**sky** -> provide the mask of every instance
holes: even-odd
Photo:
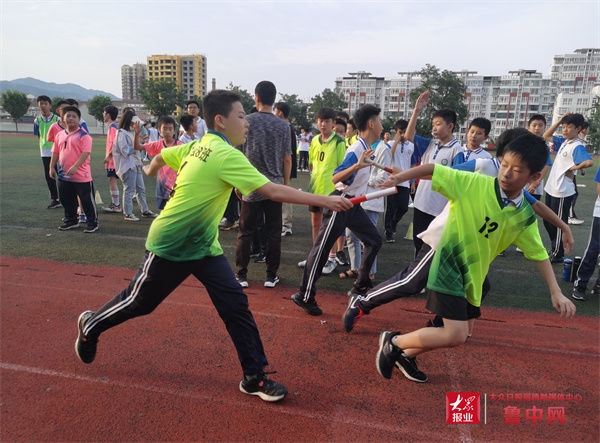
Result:
[[[231,83],[251,91],[260,80],[272,80],[280,93],[295,94],[307,99],[334,85],[335,78],[360,70],[387,77],[402,71],[418,70],[428,63],[449,70],[469,69],[484,75],[500,75],[516,69],[535,69],[547,75],[554,55],[569,53],[578,48],[600,47],[600,0],[537,1],[533,0],[373,1],[240,1],[134,0],[72,1],[37,0],[33,1],[0,0],[0,81],[28,77],[56,83],[75,83],[87,88],[103,90],[121,98],[120,66],[145,61],[152,54],[203,54],[207,56],[208,90],[214,76],[219,89]]]

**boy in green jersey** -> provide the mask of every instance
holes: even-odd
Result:
[[[563,316],[570,317],[575,314],[575,306],[561,292],[539,234],[535,214],[529,202],[523,198],[523,186],[538,179],[549,155],[543,139],[529,133],[512,141],[505,149],[497,178],[460,171],[440,165],[429,164],[391,175],[385,185],[391,186],[407,180],[431,177],[432,189],[446,197],[451,202],[449,216],[433,259],[427,285],[429,291],[427,308],[443,318],[444,328],[423,328],[407,334],[385,331],[381,333],[376,361],[378,372],[385,378],[391,378],[394,365],[398,367],[408,379],[418,382],[427,382],[427,376],[417,368],[415,356],[439,348],[458,346],[466,341],[469,331],[469,323],[480,316],[482,285],[492,260],[512,242],[523,250],[524,255],[535,262],[550,290],[552,306]]]
[[[203,138],[187,144],[165,148],[144,169],[147,174],[154,175],[166,164],[179,172],[172,195],[164,209],[151,225],[146,243],[145,259],[128,287],[96,312],[86,311],[79,316],[78,323],[79,334],[75,346],[78,357],[85,363],[91,363],[95,358],[98,336],[106,330],[137,316],[149,314],[191,274],[202,282],[225,325],[236,348],[244,376],[239,387],[242,392],[257,396],[266,401],[278,401],[288,393],[284,386],[267,378],[263,371],[268,364],[257,327],[248,306],[248,301],[225,257],[218,241],[218,226],[234,186],[245,195],[256,190],[275,201],[324,206],[337,212],[352,208],[350,201],[342,197],[321,196],[302,192],[290,187],[273,183],[255,169],[244,155],[233,147],[244,143],[248,130],[248,124],[239,96],[231,91],[214,90],[204,98],[204,114],[209,130]]]
[[[47,208],[50,209],[61,207],[58,197],[58,193],[56,180],[50,177],[49,172],[50,158],[51,160],[53,142],[47,140],[50,127],[59,120],[58,116],[51,111],[51,99],[45,95],[40,95],[37,99],[37,104],[41,112],[34,121],[33,131],[34,135],[38,136],[40,150],[47,186],[50,193],[51,199],[50,203]]]

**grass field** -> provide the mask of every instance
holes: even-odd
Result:
[[[49,195],[45,183],[36,139],[28,136],[0,135],[0,252],[4,255],[36,257],[67,262],[115,265],[136,268],[142,260],[145,237],[151,221],[144,219],[137,223],[126,222],[117,214],[99,214],[100,231],[91,235],[80,232],[60,232],[56,229],[63,214],[61,209],[48,210]],[[551,311],[548,292],[534,264],[528,261],[511,247],[505,257],[498,257],[492,265],[490,275],[492,290],[485,304],[491,306],[546,311]],[[310,248],[311,238],[309,214],[305,207],[294,206],[293,235],[283,238],[280,276],[283,285],[296,286],[302,275],[295,263],[305,258]],[[411,260],[413,253],[411,241],[400,239],[407,230],[413,214],[410,209],[399,225],[396,243],[383,245],[378,257],[377,281],[385,280],[401,269]],[[596,194],[593,176],[598,165],[597,159],[594,168],[585,177],[578,177],[578,183],[587,186],[579,189],[580,194],[577,203],[577,215],[586,221],[583,225],[572,227],[576,245],[571,256],[582,255],[587,241]],[[108,186],[103,163],[105,138],[95,137],[92,158],[92,173],[105,204],[109,202]],[[333,276],[321,277],[317,287],[342,291],[346,291],[351,283],[337,279],[337,271]],[[220,237],[225,253],[232,264],[235,250],[236,232],[223,232]],[[585,302],[576,302],[578,315],[599,316],[598,297]],[[265,276],[264,264],[251,263],[248,278],[252,280],[262,280]],[[146,178],[147,201],[152,209],[156,204],[154,179]],[[565,295],[569,296],[573,285],[562,281],[562,266],[555,265],[556,274]],[[299,173],[299,177],[291,182],[293,187],[305,189],[308,183],[308,173]],[[548,245],[548,237],[540,222],[542,238]]]

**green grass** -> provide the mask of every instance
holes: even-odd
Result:
[[[56,229],[63,215],[62,209],[46,210],[49,198],[43,175],[37,140],[32,137],[17,137],[0,135],[0,252],[4,255],[36,257],[67,262],[114,265],[137,268],[143,257],[145,237],[151,221],[144,219],[138,223],[126,222],[117,214],[99,214],[100,231],[92,235],[75,232],[60,232]],[[547,289],[534,264],[528,261],[511,247],[505,257],[498,257],[492,265],[490,275],[492,290],[484,305],[545,311],[552,310]],[[310,248],[311,238],[309,213],[305,207],[294,206],[293,235],[283,238],[280,274],[283,284],[294,286],[300,282],[301,274],[295,263],[305,258]],[[397,243],[384,244],[378,256],[377,281],[385,280],[408,264],[413,255],[412,242],[401,239],[407,231],[412,214],[411,209],[398,226]],[[586,221],[582,226],[572,226],[575,242],[573,255],[582,255],[587,242],[596,194],[593,176],[598,165],[598,159],[596,165],[585,177],[578,177],[578,183],[585,184],[586,188],[579,188],[580,193],[577,203],[577,214]],[[92,172],[96,187],[100,192],[105,203],[109,203],[108,185],[102,161],[105,143],[104,137],[93,139]],[[350,282],[340,280],[335,276],[322,277],[317,284],[319,288],[346,291]],[[232,266],[237,232],[223,232],[219,238]],[[599,316],[598,297],[586,302],[576,302],[579,315]],[[248,278],[252,280],[263,281],[265,274],[264,264],[251,263]],[[152,209],[156,204],[154,179],[146,178],[147,201]],[[554,269],[564,294],[570,296],[572,285],[562,281],[562,266],[555,265]],[[308,174],[300,172],[300,177],[291,181],[293,187],[307,189]],[[548,236],[540,222],[542,239],[548,245]],[[380,233],[384,229],[380,221]]]

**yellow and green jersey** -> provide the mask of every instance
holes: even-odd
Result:
[[[353,143],[357,141],[358,137],[358,134],[356,134],[349,138],[350,137],[346,137],[345,139],[345,142],[348,147],[352,145]]]
[[[335,190],[332,180],[333,172],[337,166],[343,162],[346,148],[344,140],[334,132],[326,141],[321,142],[321,135],[313,137],[309,152],[309,162],[312,166],[310,182],[308,188],[308,192],[321,195],[328,195]]]
[[[218,240],[218,226],[226,207],[233,187],[237,188],[245,195],[268,183],[268,179],[257,171],[243,154],[230,145],[226,138],[217,132],[209,130],[203,138],[187,144],[166,148],[161,151],[162,157],[167,165],[178,171],[173,193],[164,209],[151,225],[146,243],[146,249],[163,258],[174,261],[198,260],[206,256],[216,256],[224,254]]]
[[[436,164],[432,180],[432,189],[445,196],[450,202],[450,212],[430,269],[427,287],[437,292],[466,298],[471,305],[479,307],[481,303],[482,284],[492,262],[496,256],[511,244],[517,245],[529,260],[540,261],[549,258],[539,235],[536,216],[529,202],[523,197],[518,207],[506,205],[502,197],[497,178],[457,170]]]

